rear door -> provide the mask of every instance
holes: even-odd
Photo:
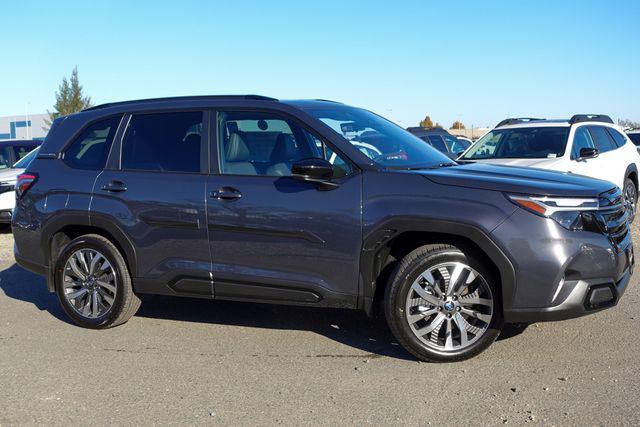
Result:
[[[272,112],[220,110],[211,127],[218,143],[213,162],[218,173],[210,175],[207,183],[208,213],[212,257],[215,298],[241,299],[303,304],[355,305],[358,291],[359,256],[361,247],[361,177],[358,169],[297,120]],[[295,180],[290,175],[293,162],[310,157],[323,157],[334,164],[334,179],[338,187],[324,192],[314,184]]]
[[[160,293],[211,297],[209,241],[206,228],[205,191],[206,174],[208,170],[208,145],[205,136],[205,113],[201,111],[170,111],[164,112],[134,114],[126,117],[126,130],[114,146],[108,167],[96,181],[90,217],[92,224],[106,227],[115,227],[115,232],[124,234],[135,250],[136,266],[131,266],[135,289],[140,292]]]

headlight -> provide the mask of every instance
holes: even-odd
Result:
[[[510,200],[519,206],[537,215],[554,219],[558,223],[565,228],[571,230],[581,230],[584,228],[583,219],[584,212],[597,211],[599,207],[599,203],[597,198],[568,198],[548,197],[517,195],[506,195]]]

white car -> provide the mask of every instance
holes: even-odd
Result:
[[[13,165],[13,167],[4,169],[0,169],[0,224],[7,224],[11,222],[11,218],[12,212],[15,206],[15,192],[14,190],[18,175],[24,172],[24,171],[31,161],[32,159],[36,157],[39,150],[39,147],[34,149]]]
[[[621,188],[632,220],[635,212],[638,189],[638,171],[640,167],[640,156],[635,146],[619,127],[606,115],[574,115],[570,120],[551,120],[528,118],[516,118],[504,120],[467,150],[457,159],[462,162],[486,162],[496,164],[540,168],[583,175],[609,181]]]

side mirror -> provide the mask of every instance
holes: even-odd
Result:
[[[292,164],[292,177],[297,180],[319,184],[319,189],[329,189],[338,187],[338,185],[330,181],[333,176],[334,168],[330,162],[321,158],[310,158],[306,159],[300,160]]]
[[[578,160],[584,160],[593,158],[598,157],[599,153],[598,149],[594,148],[581,148],[579,154]]]

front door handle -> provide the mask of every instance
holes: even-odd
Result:
[[[102,189],[103,191],[114,192],[123,192],[127,190],[126,184],[120,181],[118,181],[114,180],[103,186]]]
[[[242,198],[242,193],[238,190],[232,187],[223,187],[219,189],[210,193],[210,197],[220,200],[236,200]]]

